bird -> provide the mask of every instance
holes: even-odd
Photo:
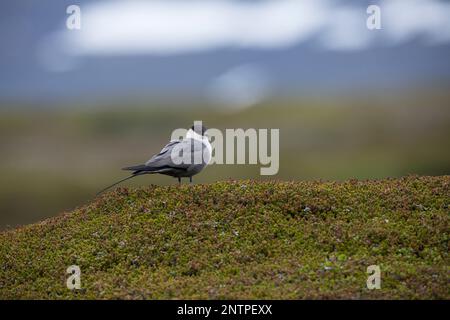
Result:
[[[149,159],[146,163],[122,168],[122,170],[132,171],[131,175],[103,189],[96,194],[98,195],[122,182],[135,177],[146,174],[162,174],[178,178],[178,183],[181,184],[181,177],[189,177],[191,184],[193,176],[201,172],[211,160],[212,148],[206,133],[207,128],[202,125],[194,124],[187,132],[183,140],[173,140],[164,146],[160,152]]]

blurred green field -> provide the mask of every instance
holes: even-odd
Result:
[[[278,175],[270,177],[259,176],[260,165],[213,165],[194,178],[194,182],[212,182],[225,179],[269,179],[292,180],[326,179],[331,180],[397,177],[409,174],[441,175],[450,173],[450,149],[448,143],[450,132],[450,93],[440,92],[419,92],[397,96],[387,94],[346,98],[274,100],[241,111],[226,111],[212,106],[187,103],[182,106],[157,103],[114,104],[101,106],[84,106],[63,108],[12,106],[3,104],[0,110],[0,172],[2,179],[0,186],[0,229],[34,222],[84,204],[92,200],[101,188],[125,176],[120,167],[144,162],[167,142],[173,129],[189,127],[194,120],[202,120],[207,127],[222,129],[229,128],[280,128],[280,170]],[[140,177],[125,183],[132,186],[155,184],[167,185],[177,183],[173,178],[155,175]]]

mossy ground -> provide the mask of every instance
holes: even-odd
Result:
[[[90,204],[55,218],[0,234],[0,298],[43,299],[90,299],[94,298],[149,299],[199,298],[204,299],[301,299],[305,298],[398,299],[449,299],[449,235],[450,177],[411,177],[373,181],[319,182],[278,182],[228,181],[211,184],[162,187],[152,186],[136,189],[119,188],[100,197]],[[81,290],[70,291],[66,287],[66,268],[77,264],[81,269]],[[381,269],[381,290],[366,289],[367,269],[371,265],[379,265]]]

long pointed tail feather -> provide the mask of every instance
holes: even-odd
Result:
[[[109,189],[127,180],[135,177],[141,174],[137,174],[133,173],[133,174],[119,181],[118,181],[111,185],[103,189],[96,194],[97,196]]]

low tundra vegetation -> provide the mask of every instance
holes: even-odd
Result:
[[[449,232],[450,176],[428,177],[409,176],[404,178],[369,181],[322,182],[290,182],[224,181],[211,184],[132,188],[118,188],[95,199],[91,204],[39,223],[0,233],[0,298],[29,299],[276,299],[449,299]],[[81,273],[81,290],[68,290],[66,268],[72,265],[80,266]],[[381,289],[369,290],[366,285],[369,265],[379,265],[381,272]]]

